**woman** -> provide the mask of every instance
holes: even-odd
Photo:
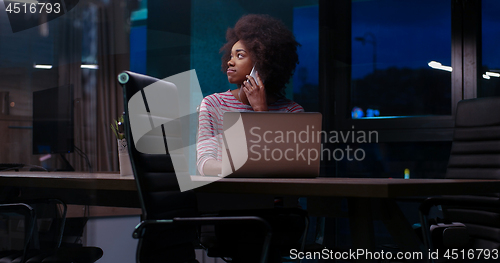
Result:
[[[221,173],[222,161],[222,153],[221,149],[223,128],[223,113],[229,111],[247,112],[254,111],[271,111],[300,112],[304,111],[300,105],[290,100],[285,98],[285,89],[298,63],[297,47],[299,45],[292,33],[282,22],[267,15],[246,15],[239,19],[233,28],[229,28],[226,34],[226,44],[220,49],[223,54],[222,61],[222,69],[227,75],[229,83],[236,84],[236,89],[210,95],[204,98],[200,106],[197,152],[197,166],[201,175],[216,175]],[[254,67],[257,71],[256,78],[249,75]]]

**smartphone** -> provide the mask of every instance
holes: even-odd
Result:
[[[250,73],[250,77],[251,75],[254,79],[257,85],[259,85],[256,74],[257,72],[255,68],[255,66],[254,66],[251,71]],[[249,79],[248,81],[250,82]]]

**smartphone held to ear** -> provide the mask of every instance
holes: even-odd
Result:
[[[259,83],[257,79],[257,72],[255,68],[255,66],[254,66],[251,71],[250,73],[250,77],[251,75],[254,79],[257,85],[259,85]],[[247,81],[251,82],[248,80],[247,80]]]

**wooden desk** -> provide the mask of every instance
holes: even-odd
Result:
[[[244,194],[269,194],[277,196],[289,195],[294,196],[348,197],[367,198],[393,198],[415,196],[451,195],[464,194],[473,194],[493,192],[498,192],[500,188],[500,180],[462,180],[440,179],[400,179],[378,178],[325,178],[303,179],[273,179],[225,178],[196,189],[197,192],[225,193]],[[191,176],[195,180],[207,180],[202,178]]]
[[[266,194],[278,196],[286,195],[291,196],[351,197],[382,198],[394,198],[412,196],[452,195],[463,194],[473,194],[493,192],[498,192],[500,188],[500,180],[476,180],[466,179],[462,180],[440,179],[399,179],[377,178],[325,178],[303,179],[276,179],[225,178],[194,190],[198,192],[215,193],[250,194]],[[44,188],[74,190],[132,192],[136,193],[136,185],[133,176],[121,176],[117,173],[50,172],[0,172],[0,186],[11,186],[35,188]],[[193,180],[207,180],[207,178],[193,176]]]
[[[133,176],[122,176],[118,173],[94,173],[72,172],[19,172],[11,171],[9,172],[0,172],[0,187],[6,187],[13,191],[20,190],[23,197],[28,198],[38,198],[57,197],[69,204],[123,207],[140,207],[138,198],[136,185]],[[0,200],[4,197],[0,192]]]
[[[330,198],[347,197],[349,202],[349,210],[350,226],[353,237],[353,247],[373,249],[374,241],[372,219],[375,212],[383,214],[383,220],[389,231],[400,245],[408,251],[422,250],[422,246],[416,238],[407,238],[415,235],[411,227],[398,207],[394,199],[399,197],[445,195],[472,194],[498,192],[500,188],[500,180],[459,180],[437,179],[400,179],[340,178],[291,179],[235,179],[225,178],[194,190],[201,193],[248,194],[283,196],[304,196],[316,202],[325,204],[323,212],[328,216]],[[50,172],[0,172],[0,186],[13,187],[20,187],[24,195],[30,196],[56,196],[71,204],[82,204],[112,206],[139,207],[135,183],[132,176],[123,177],[115,173],[92,173]],[[210,180],[210,178],[193,177],[193,180]]]
[[[500,180],[461,180],[439,179],[399,179],[377,178],[327,178],[305,179],[231,179],[227,178],[202,187],[195,190],[201,192],[243,194],[271,194],[277,196],[295,195],[296,196],[308,196],[308,213],[327,216],[335,216],[332,211],[336,203],[334,199],[340,197],[347,197],[349,209],[348,215],[353,248],[363,248],[373,252],[376,244],[374,233],[373,220],[378,219],[382,220],[388,231],[402,250],[412,252],[421,251],[424,256],[426,252],[422,243],[416,235],[410,224],[396,202],[396,198],[415,196],[454,195],[488,193],[498,192],[500,188]],[[362,259],[356,262],[367,262]]]
[[[61,172],[18,172],[13,171],[9,172],[0,172],[0,186],[14,186],[48,188],[79,189],[104,190],[136,191],[136,185],[133,176],[122,176],[118,173],[111,172],[107,173]]]

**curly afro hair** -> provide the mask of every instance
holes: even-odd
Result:
[[[227,43],[219,50],[223,53],[222,60],[222,69],[225,73],[228,67],[227,63],[230,59],[232,46],[239,41],[248,49],[252,60],[256,62],[256,67],[260,76],[266,84],[266,94],[281,97],[285,95],[285,86],[289,81],[294,72],[295,68],[298,63],[297,47],[301,45],[296,41],[292,32],[279,20],[267,15],[250,14],[242,17],[238,20],[234,27],[227,30],[226,37]]]

